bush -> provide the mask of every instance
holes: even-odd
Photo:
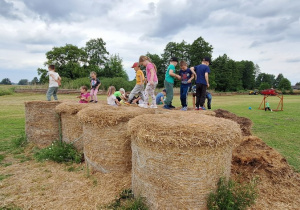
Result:
[[[250,183],[242,184],[238,182],[236,182],[230,179],[229,179],[228,183],[225,179],[226,178],[221,178],[218,183],[218,187],[216,192],[212,193],[209,194],[207,205],[207,208],[211,210],[217,210],[226,209],[241,210],[245,209],[253,204],[254,204],[255,200],[257,196],[257,192],[256,187],[257,183],[256,180],[258,179],[253,179]]]
[[[81,154],[76,150],[72,144],[68,144],[64,142],[58,141],[54,141],[51,146],[37,151],[35,152],[34,156],[38,161],[51,160],[55,162],[61,163],[64,162],[71,162],[80,163],[82,160],[82,154]]]
[[[82,86],[87,86],[89,89],[90,85],[90,80],[87,76],[86,78],[81,78],[73,80],[72,80],[68,78],[62,78],[62,88],[65,89],[78,89]]]
[[[0,96],[8,95],[12,95],[14,92],[15,87],[8,86],[10,87],[4,86],[0,86]]]
[[[136,84],[135,80],[131,81],[127,81],[126,79],[120,77],[116,77],[114,78],[105,78],[101,79],[101,83],[100,89],[107,90],[109,86],[114,86],[118,91],[120,88],[124,88],[126,92],[127,91],[131,91],[135,85]]]
[[[112,204],[107,207],[108,209],[125,210],[146,210],[149,208],[145,205],[144,200],[144,199],[140,197],[136,198],[135,199],[131,189],[127,189],[125,190],[124,190],[120,193],[119,198],[116,199]]]

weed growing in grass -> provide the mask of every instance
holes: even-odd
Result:
[[[12,204],[5,206],[0,206],[0,210],[20,210],[22,209]]]
[[[11,174],[5,174],[7,175],[3,174],[0,174],[0,181],[2,181],[2,180],[11,176],[13,175]]]
[[[77,151],[76,150],[72,144],[69,144],[64,142],[58,141],[54,141],[51,146],[37,151],[35,152],[34,156],[38,161],[51,160],[55,162],[61,163],[66,162],[71,162],[80,163],[82,160],[82,154]]]
[[[0,155],[0,163],[4,160],[5,156],[1,154]]]
[[[220,178],[218,185],[217,191],[213,193],[213,192],[209,194],[208,200],[207,202],[207,206],[209,210],[217,210],[226,209],[241,210],[245,209],[253,204],[254,204],[255,200],[257,197],[258,193],[256,188],[257,184],[257,180],[256,178],[249,182],[250,183],[242,184],[231,179],[227,182],[225,178]]]
[[[145,204],[144,198],[139,197],[135,199],[133,193],[131,189],[125,189],[120,193],[119,198],[116,199],[112,204],[107,207],[108,209],[121,210],[147,210],[148,208]]]

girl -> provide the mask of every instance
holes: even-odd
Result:
[[[153,97],[152,98],[152,103],[150,106],[150,108],[157,108],[156,102],[156,98],[154,93],[155,91],[155,89],[158,83],[157,74],[157,69],[154,63],[152,63],[150,58],[146,56],[140,56],[139,61],[140,64],[146,67],[147,84],[145,90],[144,104],[140,104],[139,106],[144,108],[148,108],[149,96]]]
[[[91,98],[90,102],[94,102],[96,103],[98,102],[97,95],[99,87],[101,84],[100,80],[97,77],[97,76],[96,72],[92,71],[90,74],[91,82],[91,90],[90,92]]]
[[[118,106],[122,105],[120,103],[114,94],[116,90],[114,86],[110,86],[108,89],[107,96],[107,103],[108,105],[117,106],[118,104]]]
[[[90,100],[90,93],[87,92],[87,90],[88,90],[86,86],[81,86],[80,91],[81,92],[80,96],[77,96],[77,98],[81,98],[80,99],[79,103],[88,103]]]

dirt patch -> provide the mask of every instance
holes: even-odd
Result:
[[[243,117],[240,117],[226,110],[220,109],[215,110],[213,111],[217,114],[214,116],[221,118],[229,119],[238,123],[239,124],[242,131],[242,135],[244,136],[248,136],[252,135],[251,130],[253,124],[251,120],[247,118]]]
[[[300,203],[300,175],[293,170],[288,164],[285,158],[283,158],[277,151],[266,145],[260,138],[253,136],[244,137],[244,141],[233,151],[232,164],[232,178],[236,179],[240,179],[243,181],[248,181],[254,177],[259,177],[259,182],[258,186],[259,192],[259,197],[252,209],[299,209]]]

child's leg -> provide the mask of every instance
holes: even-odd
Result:
[[[58,100],[57,95],[58,87],[54,87],[53,94],[54,100]]]
[[[140,89],[140,85],[135,85],[135,86],[131,92],[130,93],[127,101],[130,103],[130,102],[134,97],[137,93],[138,94],[141,88]]]
[[[196,108],[199,108],[200,104],[200,100],[201,92],[200,85],[202,84],[196,84]]]
[[[206,92],[207,86],[203,84],[201,84],[200,93],[200,107],[203,107],[205,102],[206,94]]]
[[[51,101],[51,97],[53,93],[53,88],[51,87],[49,87],[47,92],[46,95],[48,101]]]
[[[90,92],[91,100],[92,102],[94,100],[94,96],[93,98],[94,93],[94,89],[92,88]]]
[[[207,108],[210,109],[211,109],[211,105],[212,97],[210,93],[206,95],[207,101]]]
[[[94,99],[96,103],[98,101],[97,97],[98,89],[95,89],[94,92]]]
[[[166,91],[166,95],[165,104],[169,106],[172,104],[173,96],[173,84],[168,82],[165,80],[164,83]]]
[[[154,82],[154,84],[149,86],[151,87],[150,88],[149,93],[152,98],[152,105],[156,105],[156,102],[155,89],[158,83],[159,82]]]
[[[144,103],[144,104],[148,105],[149,95],[149,90],[151,87],[150,88],[150,83],[147,83],[145,90]]]

